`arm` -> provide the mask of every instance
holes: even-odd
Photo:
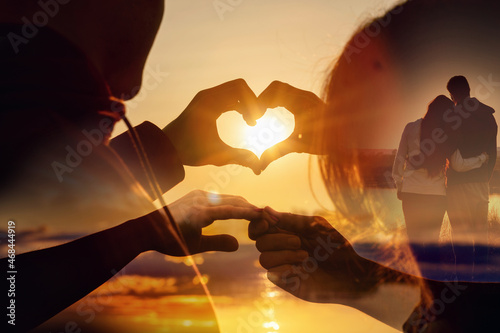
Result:
[[[21,274],[16,275],[16,325],[8,328],[20,332],[24,332],[39,325],[89,293],[114,275],[138,255],[146,249],[146,239],[144,232],[150,224],[147,220],[139,219],[126,222],[118,226],[74,241],[66,244],[46,249],[30,252],[16,256],[16,266]],[[7,267],[7,262],[5,258],[1,260],[2,267]]]
[[[398,193],[401,192],[404,171],[405,167],[406,159],[408,154],[407,133],[407,125],[404,130],[402,134],[399,146],[397,151],[392,170],[392,174]]]
[[[358,255],[346,239],[331,226],[327,221],[320,217],[303,216],[276,212],[267,207],[263,215],[264,219],[250,222],[249,237],[256,240],[256,247],[261,252],[260,263],[268,272],[268,278],[276,285],[295,296],[307,301],[321,303],[335,303],[354,307],[396,328],[400,329],[419,300],[421,279],[386,267]]]
[[[496,327],[496,317],[490,314],[498,312],[499,306],[497,301],[500,294],[500,283],[495,283],[429,280],[389,268],[359,256],[346,239],[321,217],[304,216],[277,212],[266,207],[260,220],[252,221],[249,226],[249,237],[256,240],[256,247],[261,252],[260,263],[268,272],[268,278],[279,287],[297,297],[312,302],[341,304],[355,308],[399,330],[403,327],[405,332],[422,332],[427,325],[425,332],[441,332],[476,331],[479,324],[483,328]]]
[[[261,157],[261,165],[263,171],[273,161],[293,152],[301,153],[318,154],[322,154],[321,137],[326,130],[327,122],[321,117],[324,110],[324,102],[312,92],[298,89],[288,84],[278,81],[273,81],[258,97],[260,104],[267,108],[284,107],[295,116],[295,126],[291,135],[285,140],[264,151]]]
[[[25,331],[35,327],[86,295],[109,279],[142,252],[153,250],[169,255],[179,256],[207,251],[235,251],[238,247],[237,239],[229,235],[218,235],[206,236],[201,234],[201,229],[218,219],[255,219],[261,215],[260,211],[240,197],[221,195],[220,203],[216,205],[209,203],[206,192],[194,191],[170,205],[170,210],[182,235],[183,242],[178,242],[179,236],[175,227],[162,209],[114,227],[59,246],[27,253],[16,256],[16,265],[19,271],[16,281],[16,330]],[[7,267],[6,257],[2,262],[3,267]]]
[[[459,149],[458,149],[450,156],[450,165],[452,169],[458,172],[464,172],[481,167],[488,159],[488,154],[484,153],[477,156],[465,159],[463,158]]]
[[[488,165],[488,174],[490,179],[494,170],[497,158],[497,134],[498,128],[495,120],[493,116],[491,116],[491,122],[492,126],[490,130],[491,136],[490,140],[489,141],[489,146],[487,152],[489,156]]]
[[[295,88],[287,84],[277,81],[272,82],[257,98],[243,79],[237,79],[199,92],[179,117],[166,126],[163,130],[177,151],[182,164],[191,166],[212,165],[218,166],[233,163],[251,168],[255,174],[260,174],[272,161],[292,152],[320,153],[319,138],[325,125],[320,116],[324,106],[323,101],[311,92]],[[234,110],[240,113],[248,124],[253,126],[268,108],[275,108],[279,106],[285,107],[295,116],[295,128],[289,138],[266,150],[262,155],[260,161],[256,155],[245,149],[232,148],[223,142],[218,135],[216,121],[224,112]]]
[[[265,112],[265,107],[260,107],[255,95],[243,79],[237,79],[206,90],[200,91],[193,99],[184,111],[173,121],[161,130],[149,122],[145,122],[135,128],[152,166],[162,191],[166,191],[184,179],[183,165],[195,166],[212,165],[219,166],[232,163],[238,164],[251,168],[256,175],[261,173],[260,162],[256,155],[245,149],[239,149],[233,148],[224,143],[219,137],[216,122],[222,113],[232,110],[238,111],[250,125],[254,125],[256,120]],[[136,149],[128,133],[124,133],[111,140],[110,145],[121,157],[146,190],[150,192],[150,187],[143,171],[143,167],[138,159]]]

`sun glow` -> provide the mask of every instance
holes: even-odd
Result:
[[[279,107],[274,109],[268,109],[264,116],[257,120],[257,124],[254,126],[247,125],[239,114],[235,112],[229,112],[219,118],[217,123],[221,139],[227,144],[233,147],[246,149],[251,151],[260,157],[265,150],[288,138],[294,130],[295,124],[294,116],[284,108]]]

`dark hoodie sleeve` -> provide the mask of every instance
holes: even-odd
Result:
[[[175,149],[168,137],[164,134],[162,130],[150,122],[146,121],[134,128],[137,133],[151,165],[157,181],[163,193],[167,191],[183,180],[185,175],[184,169]],[[148,192],[152,197],[154,197],[144,169],[139,158],[134,144],[129,133],[125,132],[112,139],[109,144],[111,148],[115,150],[122,159],[134,176]]]

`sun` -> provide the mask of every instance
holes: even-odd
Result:
[[[220,117],[217,122],[219,134],[223,142],[233,147],[246,149],[251,151],[260,157],[265,150],[286,139],[292,134],[295,124],[294,116],[284,108],[279,107],[272,109],[268,109],[266,113],[258,120],[256,126],[250,126],[246,124],[240,114],[236,112],[229,112]]]

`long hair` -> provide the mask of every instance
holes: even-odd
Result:
[[[357,137],[374,130],[369,124],[374,117],[381,117],[381,112],[373,113],[373,106],[377,106],[378,96],[374,96],[373,91],[390,93],[397,99],[399,94],[392,92],[384,80],[378,79],[390,70],[396,81],[401,83],[398,88],[404,93],[404,99],[410,97],[411,101],[405,100],[405,106],[397,111],[401,113],[426,102],[425,90],[435,82],[443,82],[443,89],[450,74],[465,67],[474,68],[478,76],[480,70],[496,73],[500,72],[500,64],[494,55],[500,53],[500,44],[495,36],[500,29],[500,22],[497,18],[500,7],[498,0],[457,1],[439,0],[413,0],[397,5],[393,9],[361,26],[353,35],[332,67],[326,80],[323,95],[326,106],[323,111],[324,128],[321,141],[323,154],[319,159],[319,168],[327,190],[336,210],[360,233],[390,233],[391,229],[384,223],[384,218],[379,216],[377,208],[388,203],[375,197],[377,191],[368,191],[366,179],[374,171],[367,168],[360,150],[361,144]],[[411,274],[420,275],[418,264],[410,259],[411,253],[408,246],[387,243],[393,263],[384,262],[397,269],[401,269]],[[441,153],[432,154],[425,166],[432,173],[439,171],[443,158]],[[420,280],[422,294],[421,307],[431,306],[432,296],[424,280]],[[429,115],[422,136],[427,138],[433,126],[434,118]],[[391,128],[390,117],[386,111],[387,123],[383,131]],[[391,174],[389,170],[384,176],[393,184]],[[476,61],[481,56],[481,63]],[[367,75],[359,75],[361,71]]]
[[[373,200],[367,196],[367,179],[374,174],[364,161],[357,137],[376,130],[368,125],[373,118],[378,96],[373,93],[383,91],[386,82],[379,79],[380,73],[390,71],[404,94],[404,98],[417,96],[415,100],[424,103],[428,100],[426,88],[437,79],[444,89],[451,73],[456,73],[456,68],[469,68],[479,74],[484,67],[494,73],[500,73],[500,64],[491,51],[500,52],[500,43],[493,33],[500,31],[500,22],[497,18],[500,7],[500,2],[493,0],[464,1],[456,2],[444,0],[415,0],[402,2],[380,16],[370,20],[356,30],[328,72],[322,95],[326,105],[322,115],[324,130],[322,134],[321,145],[324,155],[319,158],[319,168],[328,192],[337,212],[357,223],[361,220],[368,221],[375,215]],[[443,158],[440,151],[435,153],[424,163],[431,173],[439,172]],[[428,131],[436,127],[434,116],[424,122],[423,138],[428,138]],[[413,107],[420,108],[405,100],[404,108],[395,111],[401,114]],[[379,113],[375,117],[390,117],[387,112]],[[379,129],[381,133],[391,129],[388,118],[387,129]],[[399,95],[387,89],[394,99]],[[381,53],[388,60],[384,63],[380,58]],[[447,109],[443,100],[440,111]],[[385,178],[392,183],[390,172]],[[480,64],[476,61],[479,55],[481,60]],[[464,50],[463,45],[472,45]]]
[[[420,143],[421,154],[423,155],[422,162],[423,160],[422,167],[427,170],[429,177],[434,177],[443,172],[446,164],[446,153],[442,146],[442,142],[436,141],[436,136],[443,136],[445,133],[445,127],[444,116],[446,111],[453,110],[454,104],[450,99],[443,95],[439,95],[430,103],[421,124]]]
[[[371,164],[360,138],[369,131],[374,133],[380,129],[374,127],[370,120],[383,115],[379,106],[371,103],[378,98],[373,94],[377,90],[369,88],[376,83],[369,78],[358,80],[359,63],[356,59],[357,54],[370,64],[370,68],[375,74],[385,71],[392,71],[391,65],[384,62],[373,61],[377,51],[384,47],[384,40],[370,40],[375,52],[368,48],[363,49],[359,47],[359,35],[367,31],[376,31],[375,25],[379,27],[388,21],[384,16],[361,27],[346,46],[342,54],[334,63],[326,80],[322,96],[326,105],[322,114],[324,127],[321,148],[323,155],[319,157],[319,168],[329,196],[335,208],[335,213],[340,215],[335,226],[352,241],[365,243],[372,242],[374,238],[384,238],[383,243],[373,245],[373,252],[384,253],[383,264],[415,275],[420,275],[418,267],[413,260],[409,247],[401,242],[399,230],[389,221],[394,215],[387,203],[384,193],[368,186],[373,177],[391,178],[386,174],[379,175],[379,171]],[[387,15],[396,15],[401,11],[399,6]],[[366,93],[359,95],[360,89]]]

